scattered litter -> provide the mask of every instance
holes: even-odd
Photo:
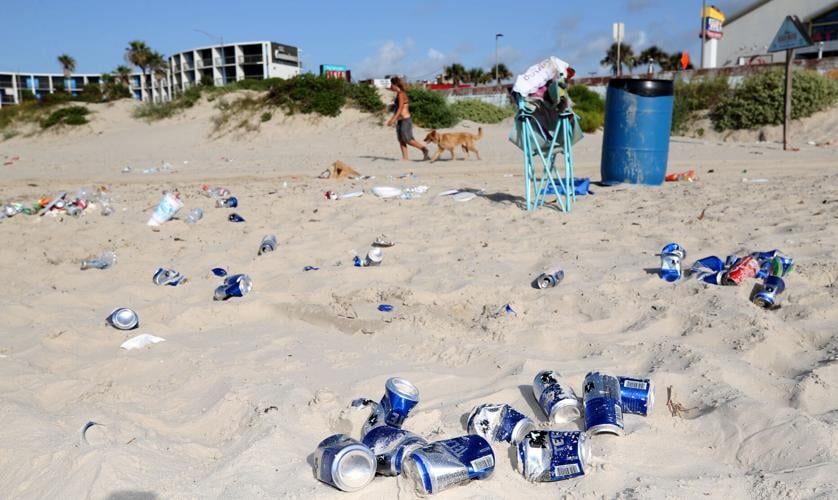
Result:
[[[111,267],[117,260],[115,252],[107,251],[100,255],[99,257],[86,259],[82,261],[80,266],[81,270],[92,269],[90,268],[99,269],[105,269]]]
[[[672,417],[678,417],[683,418],[681,414],[685,412],[693,411],[697,409],[697,407],[687,408],[679,402],[674,401],[673,394],[673,386],[667,386],[667,401],[666,405],[670,412]]]
[[[574,194],[580,196],[590,195],[595,194],[590,189],[590,178],[573,178]],[[561,183],[557,183],[554,190],[553,185],[548,185],[542,190],[542,194],[547,195],[565,195],[565,186]]]
[[[116,308],[106,319],[107,323],[108,323],[115,328],[121,330],[129,330],[136,329],[139,323],[137,314],[133,310],[126,308]]]
[[[203,195],[214,199],[221,198],[231,195],[230,190],[224,187],[219,186],[211,188],[207,185],[202,185],[199,192]]]
[[[372,244],[373,246],[378,247],[386,248],[394,246],[395,242],[391,241],[386,235],[383,234],[377,237],[376,237]]]
[[[214,295],[214,300],[219,301],[224,301],[234,297],[242,297],[251,291],[252,287],[252,282],[249,276],[245,274],[234,274],[226,277],[223,284],[216,288]]]
[[[161,286],[167,285],[170,286],[175,286],[184,283],[188,280],[178,272],[172,269],[162,268],[162,267],[157,270],[153,276],[153,281],[156,285]]]
[[[238,201],[236,197],[230,197],[225,199],[223,198],[216,198],[216,208],[236,208],[238,205]]]
[[[259,250],[257,255],[262,255],[266,253],[273,252],[277,245],[276,235],[266,235],[261,242]]]
[[[378,310],[382,312],[389,312],[393,311],[394,307],[392,305],[386,304],[381,304],[378,306]]]
[[[773,275],[765,278],[764,283],[755,285],[752,301],[755,305],[765,309],[776,309],[780,307],[775,296],[781,294],[785,288],[785,284],[782,278]]]
[[[133,168],[134,167],[128,166],[126,166],[121,169],[121,173],[125,174],[128,173],[132,172]]]
[[[502,309],[505,313],[510,314],[517,316],[517,313],[510,304],[505,304],[502,308]]]
[[[81,431],[81,436],[80,440],[82,444],[89,445],[89,444],[86,438],[86,434],[89,429],[94,426],[100,425],[104,425],[98,423],[94,421],[89,421],[84,424],[84,425]]]
[[[669,243],[663,247],[659,254],[661,261],[659,274],[661,278],[669,282],[674,282],[679,280],[682,276],[681,262],[685,258],[687,254],[686,250],[676,243]]]
[[[246,221],[243,217],[236,213],[231,213],[228,217],[229,222],[239,223],[243,223]]]
[[[373,246],[368,251],[366,257],[362,260],[359,256],[355,256],[353,260],[355,267],[365,267],[376,266],[380,265],[383,260],[383,252],[381,248]]]
[[[403,190],[397,187],[385,186],[376,186],[372,188],[372,193],[381,198],[392,198],[401,196]]]
[[[553,288],[563,281],[565,274],[563,270],[559,269],[555,269],[543,273],[538,276],[533,283],[533,286],[538,289]]]
[[[459,193],[459,190],[457,189],[449,189],[451,190],[446,190],[439,193],[438,194],[437,196],[446,196],[453,195]]]
[[[764,178],[751,179],[747,178],[742,178],[741,182],[746,183],[768,183],[769,181],[768,179]]]
[[[183,207],[183,203],[180,198],[180,193],[176,191],[172,192],[165,192],[157,207],[148,221],[146,225],[153,226],[159,226],[170,219]]]
[[[466,202],[471,200],[475,198],[476,194],[472,192],[466,191],[462,191],[464,192],[459,192],[453,195],[452,197],[455,201],[460,202]]]
[[[671,174],[667,174],[664,179],[667,182],[685,181],[692,182],[696,179],[695,172],[694,170],[689,170],[689,171]]]
[[[312,265],[308,265],[303,268],[303,270],[304,272],[313,271],[319,270],[319,267],[311,266]]]
[[[190,211],[184,219],[184,222],[188,224],[194,224],[201,220],[203,216],[203,211],[200,207],[196,207]]]
[[[223,277],[227,276],[228,273],[224,268],[218,267],[214,268],[212,268],[211,271],[215,276],[219,277]]]
[[[120,347],[125,350],[141,349],[149,345],[150,345],[165,341],[165,339],[148,334],[141,334],[130,339],[122,343]]]

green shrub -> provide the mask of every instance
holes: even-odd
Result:
[[[189,88],[172,101],[182,108],[191,108],[194,104],[200,100],[202,93],[202,88],[198,86],[194,86]]]
[[[144,119],[148,121],[153,121],[168,118],[175,115],[180,109],[175,100],[169,102],[158,103],[146,102],[138,105],[133,112],[133,117],[139,119]]]
[[[41,95],[40,102],[41,107],[48,107],[69,102],[73,98],[70,94],[63,90],[57,90],[53,93],[45,93]]]
[[[263,112],[260,117],[260,121],[262,122],[266,122],[271,120],[272,116],[272,113],[268,112]]]
[[[88,123],[86,116],[89,114],[89,110],[85,107],[81,106],[71,106],[69,107],[62,108],[53,112],[45,119],[41,123],[41,128],[46,129],[58,125],[66,124],[67,125],[80,125]]]
[[[74,100],[85,102],[94,103],[103,102],[103,93],[101,88],[98,84],[94,83],[88,83],[82,91]]]
[[[202,75],[199,81],[200,85],[207,87],[214,87],[215,85],[212,76],[208,75],[209,74],[206,74]]]
[[[604,123],[605,109],[605,102],[600,95],[583,85],[574,85],[568,89],[568,93],[573,103],[573,111],[580,116],[580,126],[584,132],[589,133],[594,132],[603,127]]]
[[[377,90],[371,85],[357,83],[350,86],[350,96],[361,110],[370,113],[376,113],[384,111],[386,107],[384,103],[382,102]]]
[[[731,92],[726,77],[720,76],[718,77],[688,82],[676,80],[675,85],[672,120],[671,129],[673,133],[685,133],[695,112],[705,110],[712,110]]]
[[[106,83],[102,89],[103,96],[106,101],[112,101],[125,98],[131,98],[132,96],[130,90],[125,85],[120,82],[114,82],[110,83]]]
[[[783,69],[772,69],[754,74],[746,78],[741,85],[735,89],[722,100],[711,114],[715,128],[720,131],[730,129],[751,129],[766,125],[777,125],[783,122],[785,81]],[[792,110],[792,119],[803,118],[830,107],[838,100],[838,83],[813,71],[795,71],[793,75]]]
[[[514,110],[511,106],[501,107],[488,103],[477,100],[462,100],[450,105],[459,119],[466,119],[474,122],[487,124],[498,123],[506,118],[514,115]]]
[[[419,126],[425,128],[448,128],[454,126],[459,120],[456,113],[441,94],[427,89],[415,87],[411,87],[407,91],[412,118],[414,123]]]

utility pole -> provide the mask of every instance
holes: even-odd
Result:
[[[785,85],[784,106],[783,137],[783,150],[790,150],[789,134],[792,106],[792,64],[794,56],[794,49],[786,49]]]
[[[616,43],[617,47],[617,54],[616,69],[615,76],[619,77],[622,73],[621,54],[621,46],[624,34],[624,23],[620,22],[618,23],[613,23],[612,28],[613,38]]]
[[[496,45],[495,56],[495,74],[496,86],[499,86],[498,65],[499,67],[498,50],[498,42],[499,38],[505,36],[501,33],[497,33],[495,36]]]
[[[700,69],[704,69],[704,54],[706,39],[706,25],[705,27],[706,19],[706,0],[702,0],[701,23],[701,32],[700,30],[701,38],[701,58]]]

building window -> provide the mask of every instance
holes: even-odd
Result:
[[[825,42],[838,40],[838,8],[831,11],[811,20],[810,25],[810,33],[813,41],[817,43],[822,41]]]

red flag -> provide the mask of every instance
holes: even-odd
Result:
[[[686,70],[690,62],[688,53],[684,52],[682,52],[680,60],[680,64],[681,64],[683,70]]]

